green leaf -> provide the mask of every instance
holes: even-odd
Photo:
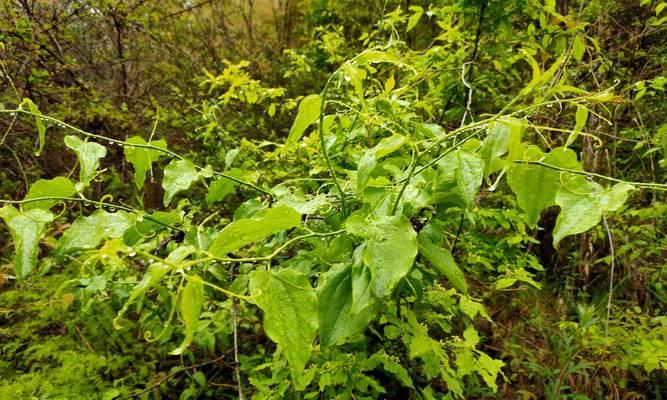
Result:
[[[151,168],[152,164],[165,154],[159,150],[132,146],[132,144],[148,145],[148,143],[142,138],[137,135],[126,140],[124,150],[125,157],[128,162],[131,163],[135,171],[134,174],[134,182],[138,189],[142,188],[145,182],[146,174]],[[167,149],[167,143],[163,140],[157,140],[155,141],[151,141],[150,145],[163,149]]]
[[[257,270],[251,274],[249,284],[250,293],[254,298],[254,302],[264,312],[263,326],[267,336],[281,347],[285,353],[293,381],[298,382],[299,376],[303,371],[311,355],[312,345],[317,333],[318,323],[318,311],[316,294],[305,275],[292,269],[287,268],[276,272]]]
[[[297,115],[288,135],[285,145],[282,150],[284,153],[288,151],[298,142],[308,126],[315,122],[319,119],[322,100],[321,96],[317,94],[313,94],[303,98],[303,99],[299,105]]]
[[[105,157],[106,153],[106,148],[98,143],[90,142],[85,142],[76,136],[69,135],[65,137],[64,141],[66,146],[74,151],[78,158],[80,166],[80,173],[79,178],[82,183],[86,184],[93,178],[98,167],[101,158]]]
[[[508,169],[508,182],[510,187],[516,195],[519,206],[526,212],[528,224],[532,227],[536,226],[542,211],[548,207],[556,204],[556,196],[561,186],[561,172],[553,169],[533,164],[524,164],[517,162]],[[536,146],[530,146],[525,150],[523,161],[537,161],[542,160],[543,163],[557,167],[581,170],[575,151],[562,147],[554,149],[545,156]],[[572,174],[562,173],[566,176]]]
[[[185,336],[180,346],[169,353],[172,355],[178,355],[182,353],[193,340],[195,331],[197,327],[204,300],[204,284],[199,276],[195,275],[188,278],[188,282],[181,293],[180,307],[180,311],[185,327]]]
[[[180,246],[171,252],[166,259],[167,263],[159,262],[151,263],[141,281],[134,287],[127,300],[112,322],[116,330],[121,328],[119,322],[120,318],[124,315],[132,304],[142,295],[159,281],[168,273],[195,251],[195,248],[191,246]]]
[[[152,235],[159,230],[167,228],[164,224],[171,225],[177,225],[181,223],[181,215],[176,212],[161,212],[159,211],[152,214],[139,217],[132,227],[125,232],[123,236],[123,240],[127,246],[133,246],[142,239]]]
[[[320,335],[321,346],[326,347],[344,343],[345,339],[361,334],[379,310],[377,301],[365,305],[359,313],[352,313],[351,309],[353,301],[352,292],[352,267],[344,267],[334,268],[323,275],[323,280],[318,286],[317,292]]]
[[[497,391],[497,386],[495,382],[499,373],[501,373],[501,369],[504,365],[504,361],[493,359],[485,353],[481,352],[480,351],[478,360],[479,372],[487,386],[492,389],[494,393]]]
[[[464,274],[456,264],[450,251],[433,243],[426,234],[418,234],[419,253],[452,283],[453,286],[463,293],[467,293],[468,287]]]
[[[224,198],[230,194],[234,193],[236,186],[237,188],[238,183],[230,179],[223,177],[221,177],[210,184],[206,197],[207,204],[210,205],[215,202],[224,200]],[[238,168],[234,168],[226,172],[226,174],[239,179],[244,179],[246,173]]]
[[[574,132],[569,135],[565,145],[566,148],[572,145],[584,127],[587,121],[589,112],[587,108],[581,105],[577,105],[577,108],[575,118],[575,123]]]
[[[369,179],[371,174],[377,165],[377,161],[381,158],[399,149],[405,142],[405,137],[399,134],[395,134],[390,137],[384,138],[374,147],[365,151],[358,164],[357,181],[357,193],[361,194]]]
[[[56,254],[62,254],[83,249],[92,249],[97,247],[103,239],[110,238],[120,238],[131,227],[135,216],[124,211],[119,211],[115,213],[110,213],[103,210],[98,210],[87,216],[79,216],[63,234],[56,247]]]
[[[57,177],[50,180],[39,180],[32,184],[24,200],[47,197],[69,197],[76,193],[75,185],[67,178],[63,177]],[[47,210],[58,204],[59,200],[44,200],[25,203],[22,206],[23,210],[27,210],[36,208],[47,209]]]
[[[249,218],[243,218],[235,221],[226,226],[211,245],[209,250],[214,256],[223,257],[229,253],[239,249],[244,246],[261,240],[275,233],[301,225],[301,215],[292,208],[284,205],[260,211]]]
[[[410,32],[416,25],[423,14],[423,9],[418,6],[414,6],[410,9],[415,12],[408,18],[407,29],[406,27],[406,32]]]
[[[506,162],[499,158],[507,153],[511,146],[515,146],[520,142],[523,131],[523,126],[520,121],[514,118],[507,118],[502,120],[492,122],[488,129],[488,133],[479,152],[481,157],[484,162],[484,176],[487,177],[491,174],[500,170],[506,166]]]
[[[403,216],[389,216],[373,217],[366,219],[357,214],[349,217],[345,223],[345,229],[351,234],[365,239],[366,245],[363,256],[363,263],[370,268],[373,278],[373,288],[377,297],[384,297],[390,294],[401,279],[408,275],[411,269],[418,251],[417,236],[407,218]]]
[[[162,185],[165,191],[163,201],[165,206],[169,205],[174,196],[180,192],[189,189],[192,184],[200,179],[200,175],[192,162],[188,160],[172,160],[166,167],[164,170],[164,175]]]
[[[572,55],[575,60],[580,61],[581,61],[585,53],[586,47],[581,35],[576,35],[573,39],[572,51]]]
[[[358,314],[368,307],[376,303],[377,299],[373,292],[373,275],[370,269],[363,262],[363,257],[366,247],[366,243],[363,243],[354,250],[353,255],[353,263],[351,271],[352,278],[351,282],[352,288],[352,304],[350,310],[351,314]]]
[[[624,204],[628,193],[634,187],[626,183],[618,183],[608,190],[604,190],[599,184],[592,182],[587,182],[581,177],[560,190],[556,197],[556,203],[560,206],[561,210],[556,221],[556,225],[553,231],[553,246],[557,247],[561,240],[568,236],[583,233],[599,223],[603,215],[616,211]]]
[[[45,144],[45,138],[46,128],[41,117],[42,114],[32,100],[28,98],[24,98],[23,103],[27,104],[29,111],[34,114],[35,123],[38,133],[39,144],[38,149],[34,154],[38,157],[41,153]]]
[[[39,241],[44,237],[46,230],[46,225],[54,219],[54,215],[49,211],[37,208],[21,212],[12,206],[8,205],[0,209],[0,216],[8,227],[14,243],[15,253],[13,260],[13,267],[18,280],[22,280],[27,277],[37,264],[37,260],[39,251]]]
[[[234,193],[237,183],[234,181],[223,177],[216,180],[210,184],[206,197],[206,203],[210,205],[215,202],[220,201],[230,194]]]
[[[476,196],[481,186],[483,178],[484,164],[482,160],[477,154],[463,150],[459,150],[448,154],[443,159],[438,162],[438,175],[433,190],[431,201],[436,203],[464,208],[469,208],[474,206]]]

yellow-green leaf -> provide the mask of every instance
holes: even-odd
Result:
[[[8,205],[0,209],[0,217],[8,227],[14,243],[15,253],[13,260],[13,267],[18,280],[23,280],[27,277],[37,264],[39,249],[39,241],[44,237],[46,230],[46,225],[54,219],[54,215],[49,211],[37,208],[21,212],[12,206]]]
[[[242,218],[231,223],[225,227],[211,245],[209,250],[214,256],[223,257],[229,253],[239,249],[244,246],[261,240],[275,233],[301,225],[301,215],[291,207],[282,205],[272,208],[263,210],[255,214],[249,218]]]
[[[304,98],[299,105],[297,115],[291,129],[282,151],[289,151],[299,140],[309,125],[317,121],[319,117],[322,100],[319,94],[312,94]]]
[[[185,337],[179,347],[169,353],[173,355],[178,355],[182,353],[192,341],[196,330],[204,300],[204,285],[199,276],[195,275],[188,278],[188,282],[181,293],[180,304],[180,311],[185,327]]]
[[[318,323],[318,314],[316,294],[305,275],[292,269],[286,268],[276,272],[257,270],[251,274],[249,282],[250,293],[253,297],[255,304],[264,312],[263,327],[267,336],[281,347],[285,353],[293,381],[298,382],[299,376],[303,371],[311,355],[312,345],[317,333]]]
[[[163,152],[156,149],[132,146],[133,144],[148,145],[149,143],[139,136],[135,136],[126,140],[124,150],[125,157],[128,162],[131,163],[135,171],[134,174],[134,182],[137,188],[141,189],[145,183],[146,174],[151,168],[152,164],[165,154]],[[167,148],[167,143],[163,140],[157,140],[155,141],[151,141],[150,145],[158,148],[165,149]]]
[[[67,178],[63,177],[57,177],[50,180],[39,180],[32,184],[24,200],[27,200],[46,197],[69,197],[76,193],[75,184]],[[35,208],[49,209],[56,205],[60,200],[44,200],[42,201],[37,201],[24,203],[22,207],[24,211]]]

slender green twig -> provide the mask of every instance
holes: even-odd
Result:
[[[0,199],[0,204],[24,204],[33,202],[44,201],[73,202],[80,202],[94,204],[110,208],[118,209],[139,215],[145,219],[170,229],[183,232],[183,230],[172,225],[162,222],[139,210],[123,205],[101,201],[97,201],[82,197],[67,197],[51,196],[49,197],[41,197],[19,200],[4,200]]]
[[[411,161],[408,173],[393,205],[391,213],[393,215],[395,215],[398,209],[399,204],[402,197],[406,189],[409,184],[411,177],[414,175],[417,164],[417,161],[420,155],[418,149],[413,144],[413,150],[411,158]]]
[[[326,148],[326,144],[324,136],[324,116],[327,99],[327,94],[329,86],[337,73],[333,73],[328,79],[320,95],[321,99],[319,117],[319,136],[321,148],[323,154],[329,171],[332,177],[334,183],[341,196],[341,206],[344,217],[347,215],[346,196],[338,180],[335,172],[333,168]]]
[[[14,115],[21,113],[52,122],[82,135],[117,145],[148,149],[158,151],[180,160],[186,159],[177,153],[161,147],[155,146],[151,144],[128,143],[124,141],[101,135],[85,131],[77,127],[50,116],[34,113],[20,108],[11,110],[5,109],[0,109],[0,113],[8,113]],[[214,171],[213,174],[233,181],[239,184],[249,187],[262,193],[273,197],[273,193],[265,189],[259,187],[251,183],[224,173]],[[204,167],[194,164],[199,170],[204,169]]]
[[[555,166],[539,161],[531,161],[517,160],[513,163],[523,164],[537,165],[559,171],[581,175],[590,176],[618,183],[626,183],[638,187],[667,191],[667,184],[650,183],[627,181],[620,179],[611,177],[604,175],[591,172]]]

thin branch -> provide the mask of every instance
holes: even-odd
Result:
[[[607,311],[605,325],[605,337],[609,336],[608,335],[609,321],[610,321],[614,283],[615,261],[615,251],[612,234],[606,218],[603,214],[602,218],[604,226],[606,230],[610,248],[610,267],[609,290],[607,306]]]
[[[231,349],[224,354],[212,360],[207,361],[189,366],[181,368],[165,376],[152,385],[146,388],[141,391],[125,397],[119,399],[122,400],[126,400],[139,397],[149,392],[159,386],[172,377],[180,373],[191,370],[196,369],[208,365],[213,364],[218,362],[228,355]]]

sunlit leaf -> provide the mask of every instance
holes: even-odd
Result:
[[[149,143],[137,135],[126,140],[124,148],[124,153],[127,161],[132,164],[135,171],[133,177],[135,185],[140,189],[143,187],[146,177],[146,173],[151,170],[152,164],[165,154],[160,150],[141,147],[131,146],[133,144],[147,145]],[[163,149],[167,149],[167,143],[163,140],[157,140],[149,142],[152,146]]]
[[[46,225],[54,219],[54,215],[49,211],[37,208],[22,212],[10,205],[0,208],[0,216],[8,227],[11,234],[15,250],[13,261],[13,267],[18,280],[22,280],[27,277],[37,264],[39,249],[39,241],[44,238],[46,231]]]
[[[292,126],[284,147],[282,151],[289,151],[299,140],[309,125],[317,121],[319,117],[322,100],[320,96],[316,94],[312,94],[303,98],[303,99],[299,105],[297,115]]]
[[[192,184],[198,181],[201,177],[193,163],[188,160],[172,160],[166,167],[164,170],[164,175],[162,185],[165,191],[163,201],[165,206],[169,205],[174,196],[180,192],[189,189]]]
[[[25,200],[47,197],[69,197],[76,193],[75,184],[66,177],[57,177],[50,180],[41,179],[31,185],[27,194],[24,199]],[[22,207],[25,210],[36,208],[49,209],[56,205],[60,200],[43,200],[41,201],[37,201],[24,203]]]
[[[409,220],[403,216],[392,216],[372,217],[365,219],[359,215],[353,215],[345,222],[345,229],[351,234],[365,239],[366,245],[363,257],[364,264],[368,266],[373,276],[373,286],[376,296],[380,297],[389,296],[400,280],[409,274],[418,251],[417,235],[412,228]]]
[[[305,275],[292,269],[283,269],[276,272],[257,270],[252,273],[249,283],[249,289],[255,303],[264,312],[263,326],[267,336],[281,347],[285,353],[293,381],[297,382],[299,376],[303,371],[311,355],[312,343],[316,337],[318,325],[318,311],[316,294]]]
[[[189,346],[193,339],[194,335],[199,319],[204,300],[204,285],[198,275],[195,275],[188,278],[188,282],[181,293],[180,304],[180,311],[185,327],[185,336],[179,347],[169,353],[173,355],[179,355]]]
[[[94,176],[100,163],[100,159],[106,156],[106,148],[98,143],[90,142],[85,142],[76,136],[69,135],[65,137],[64,141],[66,146],[74,151],[78,158],[80,166],[80,173],[79,178],[81,182],[88,183]]]
[[[268,236],[293,227],[301,225],[301,215],[292,208],[284,205],[260,211],[249,218],[244,218],[236,220],[225,227],[211,245],[209,250],[214,256],[223,257],[229,253],[239,249],[244,246],[262,240]]]

